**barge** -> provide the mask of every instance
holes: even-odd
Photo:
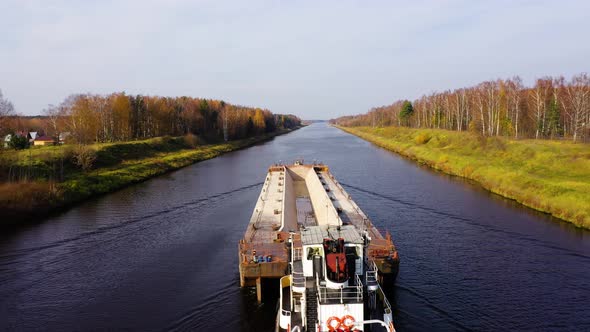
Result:
[[[392,309],[383,290],[392,286],[398,273],[399,259],[397,251],[388,233],[384,236],[379,232],[330,172],[328,166],[323,164],[305,164],[301,160],[289,165],[276,164],[269,167],[262,189],[243,239],[238,244],[240,283],[242,287],[256,286],[258,301],[262,301],[263,281],[277,282],[279,286],[279,307],[276,327],[278,331],[393,331]]]

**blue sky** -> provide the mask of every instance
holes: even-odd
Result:
[[[264,107],[278,113],[293,113],[307,119],[326,119],[342,115],[362,113],[372,107],[387,104],[399,99],[413,99],[427,93],[472,85],[484,80],[520,75],[528,85],[543,75],[570,75],[590,71],[590,1],[482,1],[468,0],[446,1],[156,1],[55,1],[1,0],[0,9],[0,88],[19,113],[28,115],[39,114],[49,104],[57,104],[72,93],[106,93],[124,91],[128,93],[174,96],[183,95],[221,99],[237,104]]]

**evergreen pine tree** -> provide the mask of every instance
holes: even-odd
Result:
[[[401,119],[405,125],[409,125],[409,119],[412,115],[414,111],[413,107],[411,102],[407,100],[403,102],[402,108],[399,115]]]

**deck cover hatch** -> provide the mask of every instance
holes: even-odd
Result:
[[[347,244],[348,243],[363,244],[363,239],[361,235],[353,225],[344,225],[340,226],[340,230],[335,226],[325,227],[327,226],[319,226],[309,227],[301,231],[302,244],[305,245],[322,244],[324,239],[334,239],[343,238]]]

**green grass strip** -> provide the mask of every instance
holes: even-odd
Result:
[[[535,140],[514,140],[496,137],[483,137],[466,132],[429,129],[417,129],[394,127],[375,128],[371,127],[338,127],[341,129],[384,148],[448,174],[462,177],[476,181],[489,191],[514,200],[534,209],[545,212],[583,228],[590,229],[590,145],[565,141]]]

